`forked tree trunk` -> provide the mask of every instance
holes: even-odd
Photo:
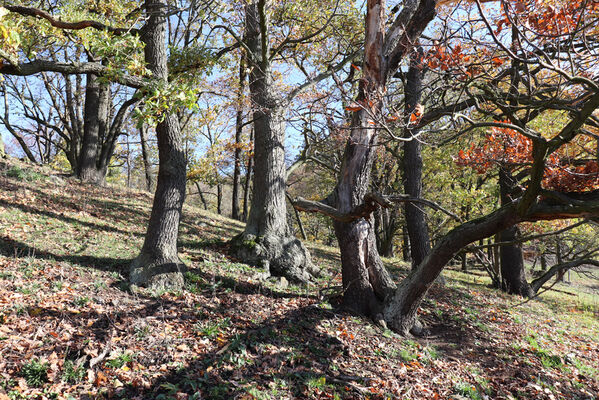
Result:
[[[404,143],[403,150],[402,167],[404,175],[404,192],[415,198],[420,198],[422,194],[422,174],[423,164],[421,152],[421,144],[418,138],[420,131],[412,127],[414,123],[411,117],[420,101],[423,88],[424,67],[421,61],[423,56],[421,47],[417,51],[413,52],[410,61],[405,90],[405,106],[407,127],[404,133],[404,137],[413,139]],[[404,205],[406,226],[410,241],[412,269],[420,264],[430,250],[430,239],[425,213],[421,205],[408,202]]]
[[[90,183],[101,184],[104,182],[104,174],[97,168],[97,164],[100,138],[105,136],[108,126],[108,115],[110,100],[110,89],[109,85],[100,83],[97,76],[88,73],[87,77],[84,112],[84,127],[78,166],[78,176],[82,181]]]
[[[287,222],[286,199],[286,173],[284,140],[286,123],[285,119],[287,110],[274,85],[269,57],[268,38],[263,36],[268,34],[264,29],[268,28],[267,12],[259,13],[258,4],[254,2],[246,6],[246,43],[254,58],[261,60],[252,65],[249,77],[250,94],[253,106],[254,144],[254,172],[252,201],[246,228],[242,234],[233,239],[232,250],[237,257],[246,262],[253,264],[261,264],[269,268],[270,274],[284,276],[295,282],[306,282],[318,271],[311,261],[309,253],[300,241],[291,235]]]
[[[175,114],[166,114],[156,127],[159,155],[159,168],[156,191],[145,240],[140,254],[132,263],[130,271],[130,280],[132,284],[149,287],[155,290],[181,289],[184,283],[183,274],[185,267],[178,256],[177,247],[178,231],[186,185],[186,159],[178,120]],[[167,80],[167,56],[165,42],[166,0],[146,0],[145,4],[148,19],[143,36],[145,57],[148,67],[156,79]]]
[[[377,144],[377,129],[370,115],[380,115],[382,99],[386,84],[384,59],[381,55],[384,37],[385,11],[384,3],[369,1],[368,6],[366,29],[364,76],[360,83],[359,94],[356,100],[363,108],[353,114],[350,136],[346,145],[341,171],[335,191],[336,209],[341,212],[348,213],[361,204],[369,187],[371,171]],[[340,249],[342,263],[343,303],[346,308],[358,313],[375,317],[380,313],[383,302],[395,287],[394,283],[380,260],[376,244],[374,229],[374,222],[371,216],[368,220],[363,218],[350,222],[334,221],[334,226]]]
[[[370,184],[370,172],[376,149],[378,131],[376,118],[382,118],[382,103],[386,88],[387,81],[396,71],[402,58],[410,49],[412,44],[419,36],[434,15],[435,2],[424,0],[419,3],[406,4],[391,26],[390,30],[386,34],[386,8],[384,0],[367,0],[367,7],[363,70],[357,101],[361,108],[353,114],[351,131],[346,147],[339,180],[335,192],[337,210],[343,213],[348,213],[361,204]],[[360,313],[372,316],[377,319],[382,306],[392,292],[395,286],[381,261],[376,247],[372,221],[362,218],[352,222],[335,221],[334,225],[341,252],[344,294],[343,302],[346,307]]]

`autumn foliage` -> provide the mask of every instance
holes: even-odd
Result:
[[[476,169],[477,173],[484,174],[497,165],[513,170],[529,167],[533,160],[532,151],[533,147],[532,140],[512,129],[500,127],[493,127],[480,145],[473,144],[466,150],[460,150],[455,160],[457,165]],[[599,188],[599,166],[596,160],[579,160],[567,154],[570,149],[563,147],[546,159],[543,181],[543,188],[566,192],[578,192]]]

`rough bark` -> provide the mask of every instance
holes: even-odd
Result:
[[[186,159],[178,120],[175,114],[162,115],[162,121],[158,123],[156,129],[159,154],[159,168],[156,191],[149,223],[141,253],[133,262],[130,269],[130,280],[132,284],[151,288],[155,290],[179,289],[184,285],[183,274],[185,267],[178,256],[177,249],[178,231],[186,185]],[[167,67],[167,56],[165,42],[166,0],[146,0],[145,4],[148,18],[142,37],[145,44],[144,54],[148,67],[156,79],[166,80],[168,76]]]
[[[253,107],[254,144],[254,173],[252,199],[248,220],[244,232],[232,240],[232,251],[237,257],[246,262],[266,266],[272,275],[285,276],[294,282],[308,282],[318,269],[312,264],[309,253],[300,241],[291,235],[287,222],[286,207],[286,173],[284,140],[285,130],[286,103],[278,96],[273,80],[269,54],[268,33],[268,17],[264,2],[254,2],[246,5],[246,44],[254,59],[258,59],[251,68],[249,88]]]
[[[242,221],[246,222],[249,214],[250,192],[251,185],[250,184],[252,180],[253,172],[253,155],[249,154],[246,169],[246,174],[244,183],[243,198],[243,212]],[[250,142],[253,143],[254,139],[253,128],[250,134]]]
[[[102,184],[105,178],[104,171],[98,168],[99,146],[100,138],[106,136],[108,127],[110,96],[110,89],[109,85],[100,83],[97,76],[92,74],[87,74],[84,114],[84,127],[77,173],[79,178],[85,182],[97,184]]]
[[[146,135],[145,126],[142,125],[139,129],[141,147],[144,166],[146,185],[146,189],[148,192],[151,191],[152,185],[152,179],[151,166],[149,157],[147,140]]]
[[[367,6],[363,71],[363,77],[360,82],[359,93],[356,101],[362,107],[353,114],[350,136],[347,142],[340,175],[335,192],[337,211],[343,214],[349,213],[362,203],[370,182],[370,173],[378,137],[378,132],[372,116],[380,117],[382,109],[382,101],[388,80],[396,71],[402,58],[408,53],[428,23],[434,16],[435,1],[407,2],[386,33],[386,9],[384,0],[367,0]],[[371,218],[367,217],[348,222],[335,221],[334,225],[341,252],[345,306],[357,312],[378,318],[381,307],[395,286],[381,263],[376,246]]]
[[[500,245],[500,261],[502,284],[502,289],[510,294],[517,294],[528,298],[532,293],[527,281],[523,262],[522,247],[518,244]],[[500,232],[500,242],[513,241],[517,239],[518,228],[514,226]]]
[[[241,169],[241,146],[243,126],[243,98],[245,89],[246,77],[246,65],[245,58],[243,55],[240,60],[239,79],[239,84],[237,102],[236,124],[235,139],[234,165],[232,195],[232,218],[239,220],[240,218],[239,200]]]
[[[351,133],[346,145],[340,176],[335,191],[336,210],[342,213],[349,213],[363,203],[364,197],[369,187],[372,164],[374,159],[377,141],[377,132],[369,115],[379,115],[381,110],[382,98],[386,83],[384,76],[385,68],[384,59],[381,55],[384,37],[385,13],[384,1],[368,1],[364,63],[364,76],[360,84],[357,102],[371,109],[361,109],[353,114]],[[342,280],[344,292],[343,303],[345,307],[355,312],[373,317],[380,313],[383,302],[395,286],[380,259],[376,245],[372,218],[361,218],[349,222],[335,221],[334,226],[341,252],[342,270]]]
[[[405,87],[405,100],[406,122],[407,126],[404,133],[404,137],[413,139],[404,143],[402,163],[404,178],[404,192],[415,198],[420,198],[422,194],[422,174],[423,164],[421,152],[421,144],[417,137],[420,131],[411,120],[411,116],[415,111],[420,101],[423,88],[424,67],[421,62],[424,51],[420,48],[412,54]],[[430,250],[430,238],[424,210],[420,205],[409,202],[404,205],[406,227],[410,240],[411,259],[413,268],[420,264]]]
[[[518,232],[517,226],[512,226],[499,234],[500,242],[504,242],[509,243],[500,246],[499,253],[500,257],[501,279],[501,288],[508,293],[513,294],[517,294],[528,298],[532,293],[527,281],[524,266],[523,255],[521,245],[517,240]],[[500,168],[499,177],[501,204],[503,205],[507,204],[511,201],[510,194],[514,189],[514,180],[504,168]]]

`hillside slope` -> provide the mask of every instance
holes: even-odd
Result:
[[[448,270],[446,287],[434,287],[420,314],[430,328],[429,337],[405,340],[366,321],[333,309],[327,297],[338,292],[340,280],[337,250],[310,244],[316,262],[326,270],[323,279],[308,288],[289,285],[283,280],[258,281],[256,269],[228,259],[226,241],[243,227],[238,222],[187,206],[181,230],[181,254],[190,269],[185,290],[179,293],[132,293],[126,282],[128,265],[141,246],[152,198],[146,193],[86,186],[13,161],[0,167],[0,399],[87,399],[110,398],[145,399],[352,399],[359,398],[382,399],[510,399],[594,399],[599,392],[598,306],[593,297],[557,294],[526,302],[487,288],[485,277]],[[399,263],[389,260],[389,267],[396,276],[406,273]]]

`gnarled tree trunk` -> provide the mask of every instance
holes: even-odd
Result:
[[[133,262],[130,269],[130,280],[132,284],[149,287],[156,290],[165,289],[179,289],[184,285],[183,272],[185,268],[177,254],[177,242],[179,225],[186,186],[186,159],[178,120],[175,114],[164,115],[162,120],[156,127],[159,155],[159,169],[156,188],[151,215],[144,243],[140,254]],[[166,14],[166,0],[145,0],[148,19],[143,35],[145,57],[148,67],[156,79],[167,80],[167,56],[165,42]]]
[[[484,238],[515,224],[518,219],[514,206],[506,206],[489,215],[461,225],[448,233],[435,245],[420,265],[415,268],[400,284],[396,291],[386,304],[383,312],[385,320],[390,328],[404,335],[408,334],[416,324],[417,320],[416,312],[428,290],[437,278],[445,266],[463,247],[477,240]]]
[[[253,106],[254,144],[254,174],[251,206],[246,227],[242,234],[233,239],[232,248],[234,254],[245,262],[263,265],[268,268],[271,274],[285,276],[295,282],[307,282],[317,271],[307,250],[299,240],[291,235],[287,222],[286,209],[286,173],[284,140],[286,123],[285,119],[287,110],[273,83],[267,34],[268,21],[267,14],[263,8],[259,13],[259,5],[255,2],[246,6],[246,45],[251,54],[247,57],[254,59],[249,77],[250,94]]]

